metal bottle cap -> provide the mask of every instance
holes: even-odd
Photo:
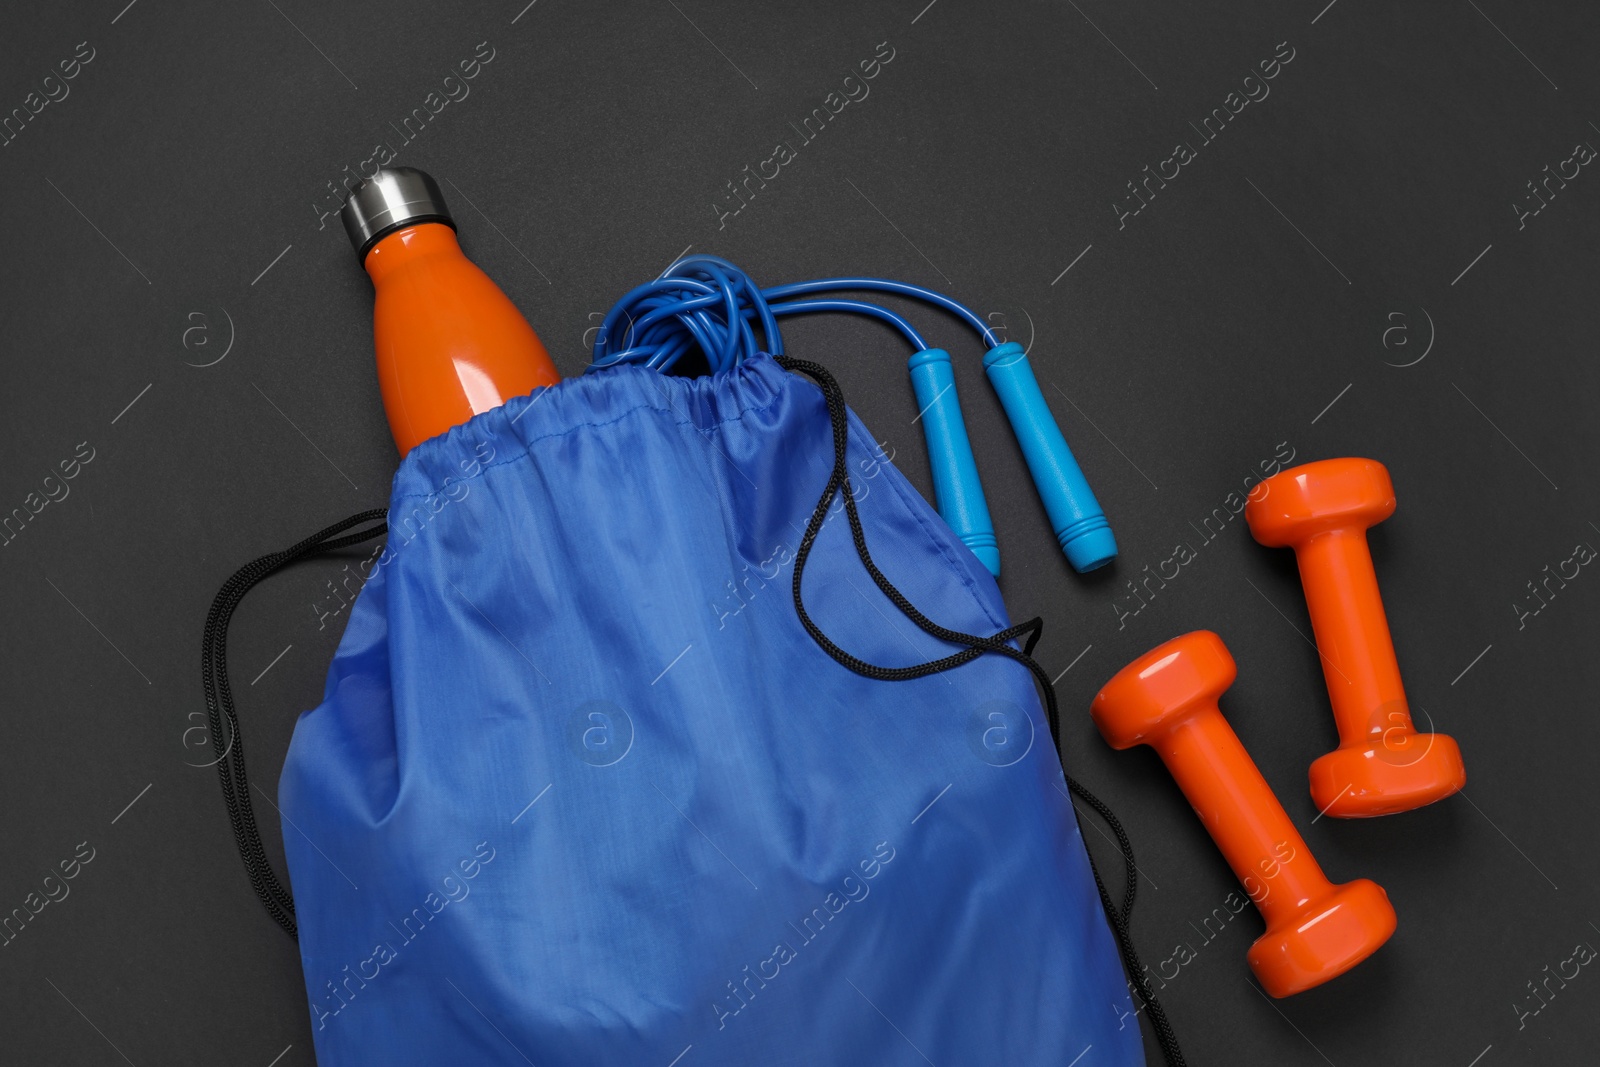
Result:
[[[456,228],[438,184],[426,172],[410,167],[381,168],[373,178],[363,180],[352,189],[339,215],[360,261],[375,243],[398,228],[432,220]]]

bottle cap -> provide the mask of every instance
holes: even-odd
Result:
[[[364,260],[366,254],[380,239],[399,228],[424,222],[440,222],[455,228],[439,186],[430,175],[418,169],[407,167],[381,168],[373,178],[363,180],[352,189],[340,213],[341,219],[359,260]]]

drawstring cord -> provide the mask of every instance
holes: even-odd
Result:
[[[227,630],[235,609],[249,590],[264,578],[295,561],[313,557],[373,539],[385,533],[386,509],[374,509],[356,514],[317,533],[286,550],[261,557],[239,569],[220,589],[208,614],[203,637],[202,678],[210,732],[224,800],[238,849],[252,886],[268,912],[292,938],[298,938],[292,896],[273,871],[263,846],[250,796],[243,742],[227,672],[226,649]],[[377,526],[341,537],[334,536],[371,521]]]
[[[987,653],[1001,654],[1025,666],[1039,683],[1056,752],[1060,759],[1059,708],[1049,677],[1031,654],[1042,632],[1043,620],[1037,617],[985,637],[944,628],[928,619],[882,574],[871,557],[857,510],[847,466],[848,416],[841,388],[826,368],[812,362],[781,356],[774,358],[784,368],[815,380],[824,395],[832,432],[835,464],[797,550],[792,590],[796,613],[809,636],[833,659],[857,674],[886,682],[920,678],[968,663]],[[293,938],[298,938],[292,895],[273,871],[264,849],[251,800],[242,737],[227,673],[226,642],[229,623],[242,598],[260,581],[291,563],[371,540],[386,533],[386,509],[371,509],[342,520],[283,551],[263,556],[240,568],[220,589],[207,617],[202,646],[202,675],[209,725],[223,796],[240,855],[252,886],[269,914]],[[940,659],[905,667],[882,667],[857,658],[835,644],[812,620],[803,602],[801,577],[831,505],[841,491],[857,555],[877,586],[903,614],[929,635],[964,648]],[[1166,1014],[1145,977],[1129,930],[1138,879],[1131,841],[1113,811],[1062,768],[1069,790],[1092,808],[1112,831],[1124,862],[1126,884],[1120,909],[1113,901],[1086,846],[1091,872],[1135,989],[1146,1008],[1168,1067],[1183,1067],[1185,1059]],[[368,523],[378,524],[340,537],[347,530]],[[1027,635],[1020,651],[1009,643]]]
[[[831,474],[797,549],[792,587],[795,610],[808,634],[830,657],[854,672],[873,679],[892,681],[915,679],[954,668],[990,652],[1006,656],[1028,668],[1041,688],[1051,735],[1060,759],[1059,712],[1054,689],[1046,672],[1030,655],[1044,627],[1042,618],[1035,618],[986,637],[950,630],[927,619],[877,568],[868,549],[848,473],[847,455],[848,433],[847,410],[840,387],[829,372],[817,363],[779,356],[778,364],[815,380],[824,395],[832,430],[834,462]],[[914,666],[890,668],[868,663],[839,648],[811,619],[802,600],[802,579],[808,557],[833,501],[841,493],[857,555],[877,586],[901,612],[925,632],[941,640],[966,647],[959,652]],[[1063,775],[1070,790],[1091,806],[1113,832],[1124,861],[1126,886],[1121,909],[1115,906],[1087,849],[1091,872],[1133,984],[1149,1012],[1150,1020],[1168,1067],[1183,1067],[1185,1059],[1169,1020],[1144,975],[1129,929],[1137,884],[1137,869],[1130,839],[1111,809],[1064,771]],[[1008,644],[1025,633],[1028,637],[1021,652]]]

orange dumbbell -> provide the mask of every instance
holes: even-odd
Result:
[[[1247,502],[1244,515],[1255,539],[1265,546],[1294,548],[1340,739],[1339,748],[1316,759],[1310,769],[1311,796],[1319,809],[1329,815],[1348,818],[1384,815],[1424,806],[1460,790],[1466,779],[1458,743],[1445,734],[1419,734],[1412,723],[1366,537],[1366,530],[1392,515],[1397,502],[1387,469],[1370,459],[1342,458],[1311,463],[1286,470],[1261,483],[1261,493]]]
[[[1352,968],[1383,945],[1396,929],[1396,915],[1383,888],[1366,878],[1335,886],[1328,880],[1264,778],[1219,710],[1217,700],[1236,678],[1236,664],[1219,637],[1210,631],[1195,631],[1161,645],[1122,669],[1095,697],[1091,711],[1099,730],[1114,749],[1146,743],[1157,751],[1266,921],[1267,931],[1251,945],[1246,958],[1265,991],[1281,998],[1315,987]]]

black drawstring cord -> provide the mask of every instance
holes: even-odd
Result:
[[[947,629],[926,618],[877,568],[869,553],[849,478],[847,459],[848,423],[846,406],[838,383],[826,369],[817,363],[779,356],[776,361],[789,371],[803,374],[818,382],[826,403],[832,430],[835,464],[797,550],[792,588],[796,612],[810,637],[835,660],[857,674],[880,680],[907,680],[945,671],[991,652],[1007,656],[1028,668],[1041,687],[1052,737],[1059,758],[1060,748],[1058,704],[1050,678],[1030,655],[1042,631],[1043,618],[1035,618],[986,637]],[[841,490],[854,544],[860,560],[881,592],[905,615],[931,636],[966,648],[948,656],[913,666],[890,668],[868,663],[839,648],[811,619],[802,601],[802,578],[806,562],[834,498]],[[1088,803],[1113,831],[1124,861],[1126,886],[1120,911],[1112,902],[1091,855],[1089,859],[1096,886],[1136,990],[1145,1005],[1168,1067],[1181,1067],[1186,1063],[1176,1036],[1143,971],[1129,930],[1138,874],[1130,839],[1111,809],[1071,777],[1062,769],[1070,791]],[[1025,634],[1029,635],[1021,652],[1007,643]]]
[[[215,598],[206,621],[202,651],[202,680],[210,731],[222,792],[240,855],[254,889],[266,909],[291,937],[298,937],[292,896],[271,868],[260,837],[251,800],[242,737],[227,674],[226,643],[229,622],[240,601],[255,584],[290,563],[367,541],[386,533],[386,509],[374,509],[343,519],[286,550],[261,557],[239,569],[223,586]],[[377,526],[338,538],[333,535],[368,522],[378,522]]]

